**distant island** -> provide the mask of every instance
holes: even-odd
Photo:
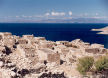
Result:
[[[108,26],[103,28],[97,29],[92,29],[92,31],[100,31],[100,32],[96,34],[104,34],[108,35]]]
[[[104,20],[93,18],[73,18],[59,19],[54,18],[56,19],[49,19],[51,18],[47,19],[34,20],[32,19],[27,19],[21,18],[23,19],[18,20],[20,19],[10,20],[6,20],[4,19],[0,20],[0,23],[108,23],[108,20],[102,19]]]

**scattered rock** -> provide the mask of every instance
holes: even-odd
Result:
[[[2,67],[4,65],[2,61],[0,61],[0,67]]]
[[[0,33],[0,78],[81,78],[81,77],[80,73],[76,70],[76,67],[77,61],[80,57],[89,56],[97,57],[102,56],[108,53],[108,51],[105,47],[104,49],[104,45],[96,44],[92,44],[86,43],[79,39],[74,40],[70,42],[66,41],[58,41],[54,42],[52,41],[48,41],[43,37],[35,37],[32,35],[24,35],[21,37],[13,35],[10,33]]]

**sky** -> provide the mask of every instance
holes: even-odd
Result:
[[[0,0],[0,20],[24,20],[28,19],[35,20],[54,19],[62,19],[79,18],[95,18],[102,19],[100,18],[107,19],[108,19],[107,16],[108,18],[107,11],[107,7],[105,3],[106,3],[105,0]]]

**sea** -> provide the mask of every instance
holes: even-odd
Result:
[[[95,31],[91,31],[91,29],[103,28],[104,27],[108,26],[108,24],[96,23],[91,24],[87,23],[89,24],[85,24],[73,23],[75,24],[65,23],[66,24],[62,23],[57,24],[59,23],[0,23],[0,32],[10,32],[14,35],[20,36],[25,35],[32,35],[32,34],[37,37],[44,37],[48,40],[53,41],[71,41],[76,39],[80,39],[84,41],[84,42],[88,42],[92,44],[93,43],[103,44],[106,47],[104,48],[108,48],[108,35],[97,34],[95,34],[99,32]]]

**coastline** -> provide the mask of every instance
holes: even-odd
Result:
[[[97,29],[93,29],[90,31],[100,31],[96,34],[101,34],[108,35],[108,26],[103,28]]]

